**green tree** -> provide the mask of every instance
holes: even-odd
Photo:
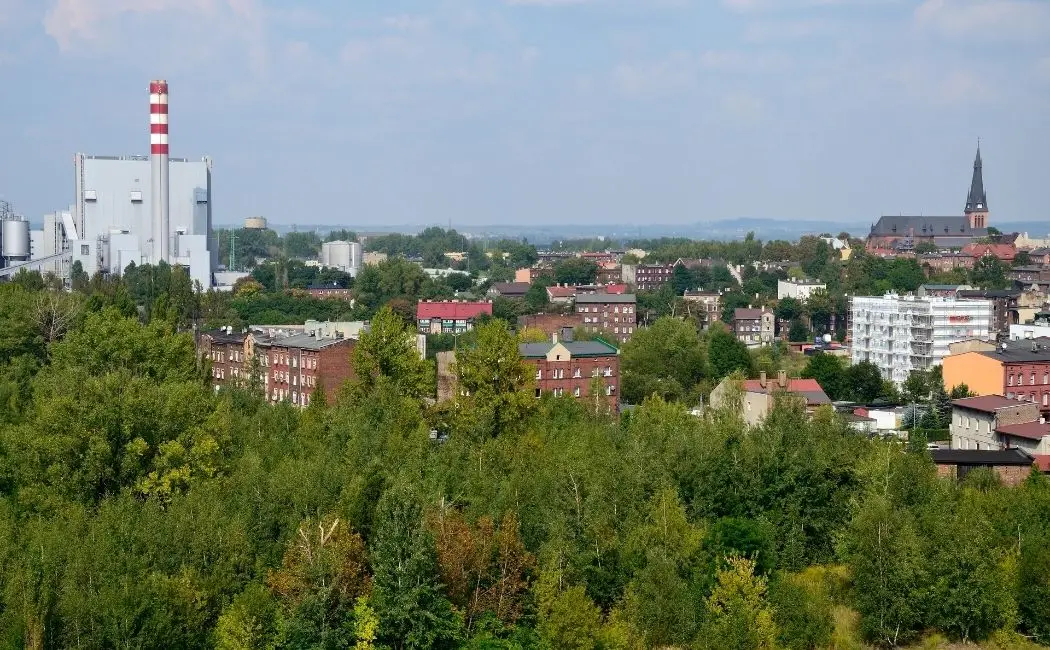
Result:
[[[503,320],[492,320],[476,326],[476,341],[473,347],[459,349],[454,370],[457,375],[460,387],[468,394],[462,398],[472,406],[482,423],[482,427],[489,435],[494,436],[520,429],[536,405],[531,388],[535,373],[519,354],[517,338]]]
[[[970,280],[972,284],[984,289],[1002,289],[1007,287],[1009,283],[1006,274],[1008,267],[994,255],[985,255],[976,260],[970,272]]]
[[[788,337],[790,341],[795,342],[806,341],[810,340],[811,333],[808,327],[799,319],[791,320]]]
[[[724,327],[712,327],[708,334],[708,358],[714,379],[720,380],[737,370],[742,370],[745,374],[749,374],[751,370],[751,358],[746,345],[740,341]]]
[[[554,268],[555,279],[557,283],[569,285],[580,285],[593,284],[597,278],[598,266],[595,262],[579,257],[573,257],[561,261]]]
[[[376,529],[371,549],[371,559],[374,575],[372,606],[380,622],[378,640],[394,648],[454,648],[460,640],[462,622],[440,590],[433,541],[424,526],[421,507],[404,489],[396,488],[385,493],[379,503]]]
[[[689,322],[669,317],[657,319],[649,328],[638,329],[629,341],[624,344],[621,355],[622,396],[628,403],[639,404],[648,396],[655,393],[666,399],[683,399],[707,374],[707,352],[695,327]]]
[[[421,358],[416,348],[414,331],[388,307],[382,307],[370,322],[369,329],[363,333],[353,351],[353,366],[358,383],[367,390],[384,380],[391,382],[402,395],[418,398],[431,395],[433,391],[434,376],[430,362]]]
[[[779,300],[775,309],[775,315],[779,320],[788,321],[793,321],[800,318],[804,315],[805,309],[802,302],[794,298],[787,297]]]
[[[801,374],[803,378],[815,379],[829,397],[833,400],[843,399],[849,388],[846,382],[847,371],[841,358],[837,356],[823,353],[817,353],[811,356]]]
[[[707,647],[735,650],[773,650],[776,646],[777,631],[772,609],[766,600],[766,578],[755,575],[754,561],[739,557],[730,557],[726,559],[727,566],[718,572],[716,585],[706,604],[708,620],[701,637]]]

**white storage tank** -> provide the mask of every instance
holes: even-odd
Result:
[[[8,263],[26,261],[30,258],[30,223],[23,218],[16,217],[2,220],[2,234],[0,240],[2,247],[0,254]]]

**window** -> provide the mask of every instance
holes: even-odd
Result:
[[[579,386],[575,387],[573,392],[574,396],[575,397],[579,398],[581,394],[581,390]]]
[[[97,191],[93,190],[84,190],[84,197],[85,201],[97,201]]]
[[[86,244],[82,244],[81,247],[81,255],[90,255],[90,245]]]
[[[607,385],[606,388],[605,392],[606,396],[609,396],[614,395],[613,394],[615,387],[611,385]]]
[[[579,367],[575,367],[573,374],[573,378],[580,378],[581,376],[581,372]]]
[[[1034,371],[1032,371],[1030,375],[1030,385],[1035,385],[1036,383],[1036,375]]]
[[[538,388],[536,388],[535,391],[535,396],[537,399],[541,397],[541,390]]]
[[[1009,373],[1008,378],[1008,386],[1013,386],[1014,384],[1014,375]]]
[[[541,369],[537,369],[536,374],[536,379],[538,380],[542,380],[543,375],[543,371]]]

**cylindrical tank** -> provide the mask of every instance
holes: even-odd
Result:
[[[2,255],[8,262],[28,260],[30,255],[30,230],[28,220],[20,219],[9,219],[2,221],[2,236],[0,240],[2,244]]]
[[[246,218],[244,222],[244,229],[255,229],[262,230],[267,228],[267,221],[265,217],[257,216]]]

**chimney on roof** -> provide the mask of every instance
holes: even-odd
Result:
[[[552,333],[552,343],[557,344],[559,339],[557,330],[556,331]]]
[[[765,388],[767,385],[767,375],[765,371],[761,371],[759,379],[760,387]]]
[[[788,382],[787,374],[786,370],[780,370],[778,373],[778,383],[781,388],[787,388]]]

